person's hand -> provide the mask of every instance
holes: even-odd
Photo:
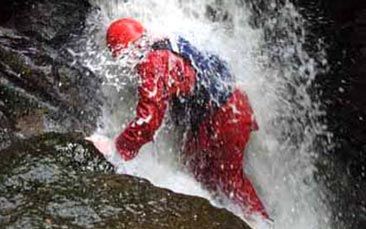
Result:
[[[108,157],[112,155],[113,153],[114,141],[109,138],[105,136],[96,134],[94,134],[90,136],[85,138],[87,140],[92,142],[93,144],[98,150],[101,153],[106,157]]]
[[[126,174],[126,170],[124,166],[125,163],[121,157],[119,153],[116,153],[114,140],[111,139],[105,136],[96,134],[92,134],[94,135],[85,138],[86,140],[91,141],[96,148],[97,148],[100,153],[102,153],[106,160],[113,164],[116,168],[117,173],[119,173]]]

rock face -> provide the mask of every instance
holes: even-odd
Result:
[[[333,140],[336,144],[334,148],[325,152],[321,160],[327,163],[321,164],[325,184],[330,191],[329,200],[333,210],[336,224],[333,228],[366,228],[366,166],[366,81],[366,1],[358,0],[343,1],[339,0],[294,0],[294,2],[308,21],[308,27],[309,33],[308,37],[309,45],[316,42],[320,36],[324,41],[329,63],[329,71],[317,77],[317,89],[327,114],[326,121],[329,129],[333,134]]]
[[[2,7],[0,21],[0,149],[8,146],[16,139],[20,137],[30,137],[48,131],[62,131],[70,130],[87,132],[93,129],[100,111],[100,101],[102,97],[98,89],[99,82],[95,75],[79,64],[74,62],[64,46],[79,34],[83,28],[83,24],[86,16],[91,9],[90,5],[87,0],[78,1],[66,0],[58,1],[54,0],[50,1],[36,0],[38,1],[10,1]]]
[[[91,144],[84,142],[80,136],[75,134],[64,135],[51,133],[27,140],[12,146],[4,151],[0,151],[1,158],[0,163],[0,227],[15,228],[47,228],[51,227],[72,228],[189,228],[249,228],[240,219],[224,209],[217,209],[210,205],[208,201],[201,198],[176,194],[168,190],[155,187],[145,180],[123,175],[113,175],[113,169],[96,150]]]
[[[306,37],[304,47],[311,56],[316,57],[319,46],[319,39],[323,43],[321,48],[325,50],[328,70],[317,75],[311,89],[315,99],[321,101],[322,108],[327,114],[323,119],[333,136],[331,142],[335,144],[330,149],[327,139],[319,138],[319,147],[315,150],[320,153],[318,166],[319,172],[318,177],[319,183],[323,183],[326,189],[326,195],[332,210],[334,228],[345,229],[366,228],[366,119],[366,5],[364,0],[289,0],[295,5],[296,9],[305,19]],[[243,0],[250,6],[253,13],[252,26],[264,28],[266,22],[278,17],[281,8],[288,0]],[[265,35],[271,46],[272,40],[281,40],[281,34],[269,29]],[[281,26],[281,22],[277,21],[270,26]]]

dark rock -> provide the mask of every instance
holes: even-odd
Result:
[[[36,1],[12,1],[5,5],[2,11],[7,12],[7,20],[0,21],[0,49],[0,106],[1,118],[4,122],[1,127],[0,138],[6,139],[10,142],[19,137],[31,137],[49,131],[58,131],[62,132],[71,130],[76,131],[90,132],[95,128],[97,119],[99,115],[102,96],[99,87],[100,82],[94,74],[80,64],[67,54],[67,43],[76,37],[82,31],[86,16],[91,8],[88,1],[57,0],[47,1],[40,0]],[[0,144],[0,149],[10,144]]]
[[[60,1],[56,0],[38,0],[34,1],[28,0],[17,0],[13,1],[7,1],[3,10],[5,14],[4,19],[0,21],[3,26],[13,29],[27,36],[52,45],[58,48],[62,46],[73,34],[77,34],[82,31],[86,17],[91,7],[90,3],[86,0],[81,0],[77,1],[71,0],[64,0]]]
[[[228,211],[212,207],[208,201],[201,198],[182,195],[174,193],[168,190],[155,187],[145,180],[124,175],[112,175],[113,169],[90,143],[86,142],[77,134],[60,135],[52,133],[23,141],[0,152],[2,159],[0,163],[0,227],[18,228],[16,227],[33,228],[63,227],[74,228],[192,228],[249,228],[245,223]]]
[[[221,6],[222,5],[222,1],[217,1],[215,5],[207,5],[206,7],[206,11],[205,13],[207,18],[214,22],[228,22],[228,21],[232,23],[232,19],[229,13],[229,12],[224,11]]]
[[[329,64],[329,71],[319,75],[316,80],[317,92],[323,102],[323,107],[327,112],[325,119],[329,130],[333,135],[333,141],[336,145],[332,149],[327,148],[323,150],[322,160],[331,162],[326,166],[324,182],[328,188],[330,204],[332,208],[335,222],[334,228],[365,228],[366,190],[365,168],[366,162],[366,127],[366,57],[365,53],[366,45],[366,5],[364,0],[351,0],[347,1],[337,0],[292,0],[307,20],[308,40],[308,49],[310,53],[320,37],[324,42]]]
[[[327,125],[329,132],[333,134],[331,141],[326,137],[320,135],[315,143],[318,156],[317,162],[319,171],[316,175],[320,185],[324,185],[324,189],[327,196],[323,198],[329,202],[333,217],[330,221],[334,222],[333,227],[341,229],[348,228],[365,228],[366,190],[366,130],[366,13],[366,2],[362,0],[291,0],[297,10],[305,20],[305,42],[303,46],[309,55],[316,61],[323,48],[326,53],[327,62],[325,66],[320,62],[316,64],[326,71],[320,71],[309,90],[314,101],[321,101],[321,109],[327,112],[322,118],[322,122]],[[282,7],[289,1],[281,0],[243,0],[252,10],[251,26],[264,29],[264,35],[267,43],[265,48],[269,49],[273,63],[286,64],[286,60],[281,59],[283,55],[272,52],[271,48],[276,48],[289,44],[287,32],[299,32],[295,30],[289,30],[297,21],[285,21],[273,20],[281,17]],[[285,29],[281,28],[283,24],[287,25]],[[290,61],[296,63],[295,59]],[[284,39],[287,42],[281,43]]]

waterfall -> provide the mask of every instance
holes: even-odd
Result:
[[[259,125],[259,131],[253,133],[246,151],[246,172],[253,181],[260,196],[274,221],[274,228],[289,229],[305,229],[330,228],[330,212],[323,196],[322,186],[315,180],[318,140],[319,136],[327,136],[326,126],[318,118],[324,115],[320,107],[320,102],[310,92],[312,82],[319,71],[326,66],[326,59],[320,48],[317,56],[313,57],[304,50],[305,38],[304,20],[291,3],[286,1],[281,4],[274,0],[266,2],[268,13],[264,23],[253,27],[253,22],[255,3],[246,1],[204,0],[172,0],[168,1],[154,0],[115,0],[111,1],[91,0],[92,4],[99,9],[90,13],[87,23],[84,39],[79,47],[70,51],[103,80],[103,90],[105,97],[104,113],[97,131],[112,138],[122,130],[133,116],[136,103],[135,89],[132,85],[133,77],[128,77],[123,63],[112,59],[105,46],[105,31],[113,20],[123,17],[132,17],[141,21],[147,29],[156,35],[174,36],[179,35],[184,37],[201,49],[216,53],[228,63],[236,78],[239,86],[247,92]],[[126,163],[119,161],[117,156],[111,159],[121,172],[147,178],[155,185],[165,187],[178,192],[201,196],[211,201],[214,205],[226,207],[239,215],[241,214],[230,204],[216,202],[207,190],[203,188],[188,174],[180,167],[178,151],[171,128],[167,125],[160,129],[153,143],[145,145],[136,159]],[[262,228],[261,223],[256,221],[257,228]]]

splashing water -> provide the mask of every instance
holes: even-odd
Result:
[[[260,130],[252,134],[251,140],[246,151],[246,172],[253,181],[274,222],[274,228],[294,228],[299,229],[330,228],[329,211],[322,198],[322,188],[314,180],[316,153],[316,137],[326,134],[325,127],[317,120],[322,114],[319,108],[320,103],[314,100],[309,93],[309,88],[318,70],[317,62],[326,62],[320,56],[316,61],[308,55],[303,48],[305,33],[303,26],[303,20],[291,3],[287,2],[279,6],[275,0],[268,1],[269,7],[278,10],[277,16],[266,21],[265,28],[254,29],[250,24],[251,12],[243,1],[191,0],[173,0],[169,1],[153,0],[111,1],[93,0],[92,3],[101,9],[91,13],[87,23],[86,38],[82,47],[83,51],[69,50],[82,60],[84,64],[101,77],[104,83],[102,89],[106,98],[104,112],[98,132],[112,138],[120,132],[133,117],[136,104],[136,96],[132,74],[126,67],[129,63],[113,60],[105,47],[105,33],[108,26],[113,20],[123,17],[133,17],[143,22],[144,26],[158,36],[181,35],[201,49],[217,53],[228,62],[239,84],[247,93],[251,101]],[[183,193],[201,196],[212,201],[210,194],[206,191],[189,175],[180,168],[174,136],[171,129],[166,126],[159,131],[154,142],[143,147],[136,159],[126,163],[120,162],[117,155],[112,155],[110,160],[119,166],[121,172],[148,178],[152,183]],[[266,30],[282,33],[282,37],[276,42],[271,41],[265,34]],[[240,215],[232,206],[225,206]],[[257,228],[264,228],[261,224],[257,222]]]

